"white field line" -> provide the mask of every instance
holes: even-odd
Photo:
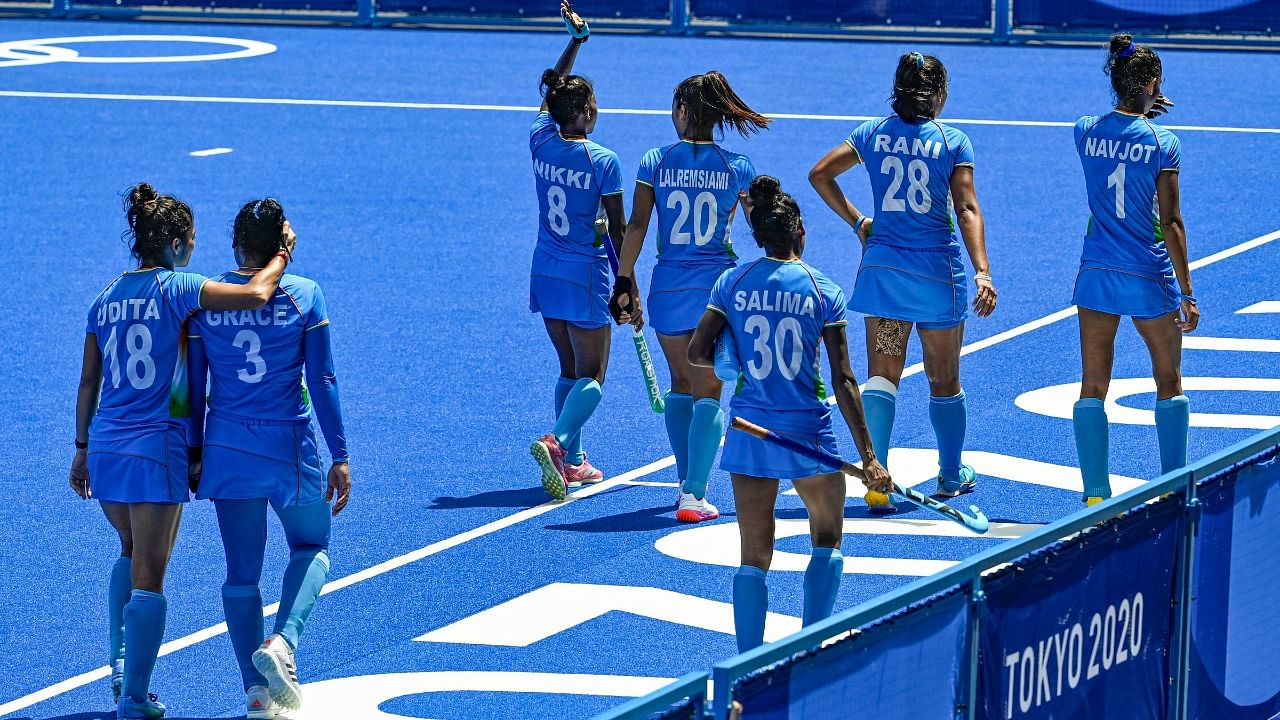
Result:
[[[406,565],[523,522],[614,487],[636,483],[638,479],[674,465],[674,456],[668,456],[611,478],[603,482],[571,494],[565,503],[550,502],[521,511],[335,580],[326,583],[321,594],[327,594],[381,575]],[[109,676],[110,666],[103,666],[67,679],[0,705],[0,716],[15,712]],[[1070,307],[962,347],[961,356],[1004,342],[1074,315],[1077,308]],[[1242,243],[1191,263],[1193,269],[1204,267],[1273,241],[1280,238],[1279,230]],[[160,656],[168,655],[222,634],[227,629],[225,621],[166,643],[161,647]],[[923,363],[916,363],[904,369],[903,378],[923,372]],[[264,608],[264,615],[271,616],[279,609],[277,603]]]
[[[135,101],[267,105],[345,107],[389,109],[537,112],[538,106],[483,104],[429,103],[425,102],[249,97],[61,92],[0,90],[0,97],[114,101]],[[1060,128],[1074,127],[1074,122],[1066,121],[1012,120],[959,118],[944,118],[946,124]],[[1280,134],[1280,128],[1266,128],[1192,125],[1164,125],[1167,129],[1179,131],[1267,134]],[[874,116],[822,114],[766,113],[770,118],[796,120],[858,122],[874,119]],[[671,112],[667,109],[601,108],[601,114],[666,116]]]

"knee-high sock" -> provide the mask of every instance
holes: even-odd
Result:
[[[843,571],[843,557],[840,549],[816,547],[812,549],[811,558],[804,576],[803,615],[803,625],[809,625],[831,615],[842,577]]]
[[[555,416],[558,420],[562,412],[567,398],[577,381],[571,378],[561,376],[557,378],[555,389]],[[566,462],[573,465],[579,465],[582,461],[581,432],[579,431],[562,446],[566,453]]]
[[[1183,394],[1163,400],[1158,400],[1155,405],[1155,420],[1160,452],[1162,475],[1185,466],[1187,462],[1189,419],[1189,398]]]
[[[1073,420],[1075,440],[1083,481],[1085,497],[1110,498],[1111,494],[1109,479],[1109,428],[1103,400],[1095,398],[1082,398],[1075,403],[1073,411]]]
[[[887,465],[893,426],[896,413],[896,402],[897,388],[891,381],[881,376],[873,376],[866,382],[866,389],[862,393],[862,400],[865,418],[872,441],[875,454],[881,463]]]
[[[725,416],[717,399],[701,398],[694,403],[689,432],[689,452],[688,475],[683,485],[683,491],[691,494],[700,499],[705,498],[710,475],[713,469],[717,452],[724,433]]]
[[[111,569],[108,591],[109,664],[114,666],[115,662],[123,659],[125,642],[124,631],[124,608],[130,599],[132,587],[131,576],[131,558],[122,556],[117,559]]]
[[[692,395],[685,393],[668,392],[665,398],[664,422],[675,459],[678,479],[682,485],[688,476],[689,436],[694,404]]]
[[[768,606],[768,592],[765,570],[754,566],[742,565],[734,576],[732,600],[733,605],[736,637],[739,652],[744,652],[763,644],[764,632]]]
[[[575,458],[566,457],[566,461],[578,460],[576,464],[581,463],[580,445],[582,428],[598,406],[602,396],[601,386],[594,379],[588,378],[577,379],[566,395],[564,404],[552,431],[560,445],[568,451],[572,442],[576,437],[579,456]]]
[[[961,464],[961,456],[966,432],[967,416],[965,402],[965,394],[963,390],[956,395],[948,397],[930,397],[929,414],[934,430],[938,447],[940,474],[947,478],[954,478],[958,476]]]
[[[293,648],[297,648],[307,620],[313,608],[329,572],[329,560],[325,550],[304,550],[293,551],[284,575],[280,607],[277,614],[274,632],[280,633]]]
[[[233,585],[223,584],[221,593],[225,619],[228,627],[228,634],[245,689],[255,685],[267,685],[266,681],[254,666],[251,659],[253,654],[263,642],[264,638],[262,599],[258,585]]]
[[[147,699],[150,682],[164,633],[167,611],[167,602],[164,595],[134,588],[131,593],[131,599],[124,609],[125,641],[125,672],[123,692],[139,703]]]

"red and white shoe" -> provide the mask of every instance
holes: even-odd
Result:
[[[551,497],[558,502],[565,500],[568,488],[563,460],[565,452],[554,435],[549,433],[532,443],[529,451],[542,470],[542,485]]]
[[[578,488],[585,484],[595,484],[605,480],[602,472],[590,464],[586,453],[584,450],[582,463],[578,465],[563,464],[563,474],[567,488]]]
[[[694,523],[717,519],[719,515],[719,510],[705,499],[699,499],[691,493],[681,492],[676,514],[676,519],[681,522]]]

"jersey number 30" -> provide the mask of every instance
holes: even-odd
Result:
[[[786,380],[794,380],[799,374],[803,361],[802,330],[798,320],[793,317],[785,317],[778,321],[775,333],[767,318],[761,315],[752,315],[745,320],[744,329],[753,338],[753,356],[748,359],[746,366],[749,373],[757,380],[765,380],[772,372],[775,367]],[[773,341],[771,348],[770,343],[771,336]]]

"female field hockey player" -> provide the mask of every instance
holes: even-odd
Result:
[[[564,2],[560,8],[572,36],[555,67],[542,74],[543,103],[529,134],[539,211],[538,239],[531,267],[530,310],[541,314],[561,367],[555,388],[556,421],[553,429],[531,445],[530,451],[542,470],[542,485],[556,501],[565,500],[568,489],[602,481],[604,475],[590,464],[582,448],[582,429],[600,402],[611,340],[608,306],[610,269],[605,241],[621,245],[624,217],[620,161],[614,152],[588,139],[599,117],[593,85],[583,77],[569,74],[581,44],[589,38],[589,26]],[[608,219],[608,237],[598,238],[595,219],[602,204]]]
[[[1180,142],[1174,134],[1150,121],[1173,104],[1161,95],[1162,63],[1153,48],[1135,44],[1127,33],[1112,36],[1106,67],[1118,104],[1108,115],[1083,117],[1075,124],[1075,144],[1083,167],[1090,211],[1073,301],[1078,306],[1083,377],[1080,398],[1074,409],[1074,432],[1083,479],[1085,503],[1092,504],[1110,497],[1108,423],[1104,406],[1112,369],[1114,340],[1121,315],[1130,315],[1150,354],[1157,395],[1155,415],[1162,474],[1186,465],[1190,400],[1182,393],[1180,369],[1182,334],[1194,331],[1200,316],[1193,294],[1179,196]]]
[[[108,595],[109,649],[118,718],[161,718],[166,710],[147,692],[165,627],[167,602],[163,593],[164,576],[188,493],[187,419],[190,410],[183,325],[196,310],[253,310],[269,301],[287,264],[294,240],[277,238],[260,271],[245,283],[234,284],[212,281],[197,274],[173,271],[187,265],[195,249],[195,225],[189,205],[169,195],[158,195],[151,185],[143,182],[130,190],[126,200],[127,236],[139,268],[116,277],[92,303],[88,316],[76,413],[76,451],[68,480],[79,497],[98,500],[121,541],[121,555],[111,570]]]
[[[913,51],[900,57],[891,98],[894,115],[868,121],[855,129],[846,141],[826,154],[810,171],[810,182],[828,205],[854,229],[865,248],[848,308],[865,314],[869,378],[863,395],[868,425],[878,457],[888,458],[898,388],[906,361],[906,338],[913,323],[923,347],[924,366],[931,390],[929,413],[940,453],[936,495],[951,498],[976,488],[974,469],[960,462],[966,429],[966,400],[959,378],[959,358],[968,306],[967,280],[956,232],[957,224],[975,271],[976,295],[972,306],[979,318],[988,316],[995,310],[997,294],[991,278],[985,243],[984,223],[973,182],[974,149],[965,133],[936,121],[948,97],[948,71],[938,58]],[[874,224],[848,201],[835,179],[861,162],[867,167],[878,212]],[[892,512],[896,509],[885,495],[871,494],[866,499],[873,512]],[[954,224],[948,205],[955,208]]]
[[[213,499],[228,570],[222,596],[228,632],[246,691],[247,717],[269,719],[302,706],[294,653],[329,570],[328,550],[331,518],[345,508],[351,488],[347,449],[330,342],[329,321],[324,297],[315,281],[286,274],[268,305],[254,312],[202,312],[189,324],[192,416],[190,445],[202,462],[193,464],[191,478],[199,499]],[[242,285],[270,260],[280,237],[294,234],[279,202],[269,198],[244,204],[233,222],[233,247],[239,268],[220,276],[219,281]],[[265,550],[268,503],[282,524],[290,551],[273,632],[264,639],[260,580]],[[311,421],[313,406],[332,459],[326,486]],[[207,421],[204,414],[206,381],[209,386]]]
[[[732,127],[745,137],[767,127],[771,121],[753,110],[733,91],[723,74],[715,71],[690,77],[676,86],[671,117],[680,142],[647,151],[640,163],[630,216],[610,308],[616,322],[635,322],[640,308],[633,274],[654,209],[658,218],[658,261],[653,272],[647,306],[649,323],[656,331],[671,373],[671,389],[665,399],[664,423],[676,459],[680,490],[675,518],[683,523],[717,519],[719,510],[706,500],[707,486],[724,429],[724,414],[719,403],[723,384],[712,370],[692,366],[688,361],[688,342],[705,308],[710,290],[721,273],[735,265],[736,257],[730,239],[730,228],[739,203],[749,214],[748,188],[757,171],[748,157],[722,149],[714,140],[714,133]]]
[[[820,343],[826,346],[837,403],[862,457],[868,489],[887,493],[890,477],[875,455],[848,355],[844,295],[839,286],[800,259],[805,247],[805,230],[797,204],[771,176],[758,176],[750,186],[751,224],[757,243],[768,255],[721,275],[689,344],[689,362],[700,367],[713,367],[716,338],[727,329],[742,361],[742,383],[731,402],[732,414],[837,454],[830,409],[819,373]],[[809,513],[813,551],[804,579],[803,623],[807,625],[830,616],[844,569],[840,550],[846,482],[842,473],[825,471],[818,463],[743,433],[731,433],[726,439],[720,468],[730,472],[740,530],[741,565],[733,581],[733,604],[739,652],[762,644],[768,603],[766,579],[774,547],[774,508],[780,480],[792,480]]]

